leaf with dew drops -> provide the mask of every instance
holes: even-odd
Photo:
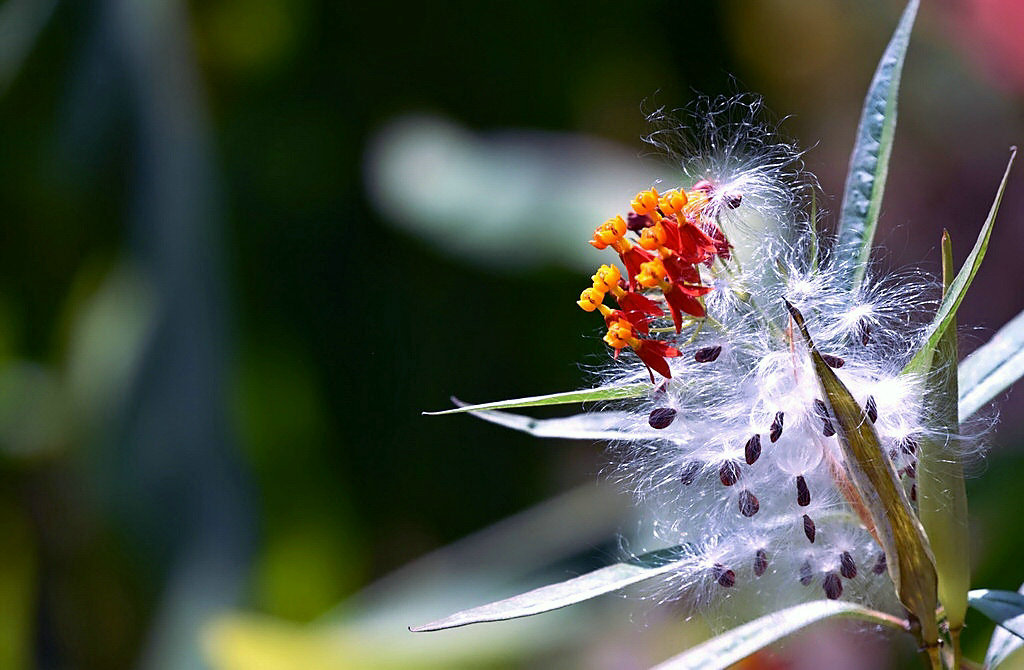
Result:
[[[895,32],[878,65],[864,102],[846,182],[837,233],[840,258],[844,260],[852,288],[858,286],[863,280],[870,255],[885,186],[897,119],[897,100],[902,69],[918,6],[918,0],[911,0],[907,5]]]

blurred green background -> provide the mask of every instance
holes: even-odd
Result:
[[[414,637],[404,627],[592,568],[620,556],[617,537],[636,530],[627,501],[599,482],[604,460],[600,444],[538,441],[467,418],[424,418],[420,411],[447,407],[450,394],[478,402],[572,389],[606,356],[591,319],[572,304],[589,273],[588,231],[669,168],[642,144],[645,110],[686,105],[698,93],[759,92],[802,147],[836,210],[863,93],[902,8],[899,2],[777,0],[387,4],[304,0],[7,0],[0,5],[0,411],[0,668],[647,667],[706,633],[671,609],[616,598],[530,621]],[[938,267],[938,235],[946,226],[962,259],[987,211],[1010,144],[1024,141],[1024,8],[1014,0],[925,1],[908,55],[881,237],[881,267]],[[1024,402],[1019,391],[999,403],[1002,419],[988,458],[973,465],[976,585],[1015,590],[1024,577],[1018,494]],[[1024,244],[1024,183],[1018,171],[1008,189],[988,259],[961,313],[965,354],[1024,307],[1018,263]],[[863,644],[826,627],[749,667],[799,667],[800,650],[832,648],[887,658],[884,637]],[[569,490],[567,495],[439,553],[428,553]],[[972,618],[968,645],[980,659],[991,625]]]

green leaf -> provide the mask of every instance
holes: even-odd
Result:
[[[878,65],[865,100],[852,153],[841,207],[838,234],[839,258],[845,261],[851,287],[857,287],[863,279],[870,254],[884,191],[897,117],[897,98],[903,64],[918,6],[918,0],[911,0],[905,9],[897,28]]]
[[[818,383],[829,409],[836,420],[836,429],[842,453],[845,472],[856,492],[856,498],[849,501],[857,509],[863,508],[870,518],[865,520],[886,553],[888,570],[901,602],[922,623],[920,632],[923,642],[931,649],[937,649],[938,631],[934,614],[937,602],[937,580],[934,563],[924,530],[916,516],[890,462],[885,456],[873,424],[849,391],[823,359],[815,346],[800,312],[787,302],[787,306],[810,352]]]
[[[940,338],[955,317],[956,313],[982,262],[987,248],[991,232],[1017,151],[1017,147],[1011,147],[1010,157],[992,206],[972,250],[958,274],[951,283],[927,332],[924,343],[921,348],[904,368],[903,372],[924,373],[930,368],[932,356]]]
[[[1003,327],[985,344],[961,362],[959,372],[959,421],[964,421],[1024,375],[1024,311]]]
[[[969,592],[968,599],[970,606],[977,610],[1002,627],[1019,637],[1024,638],[1024,595],[1017,592],[999,590],[977,589]]]
[[[451,409],[432,412],[423,412],[427,415],[441,415],[488,410],[580,403],[624,399],[643,396],[652,388],[650,383],[637,383],[618,386],[603,387],[566,392],[472,405],[465,405]]]
[[[970,585],[970,542],[965,484],[962,466],[954,445],[959,429],[957,378],[957,332],[954,318],[944,332],[935,350],[924,390],[923,404],[928,430],[921,441],[917,471],[918,515],[924,528],[935,559],[939,599],[944,608],[951,635],[957,636],[963,626],[967,605],[967,595]],[[942,263],[944,288],[947,293],[953,278],[953,265],[951,243],[948,232],[944,230],[942,240]]]
[[[831,618],[844,618],[861,620],[907,631],[907,622],[888,614],[869,609],[849,602],[825,600],[801,604],[770,614],[736,628],[703,643],[657,666],[651,670],[720,670],[728,667],[764,648],[814,623]]]
[[[993,632],[985,657],[985,667],[993,669],[1010,660],[1024,660],[1024,639],[1012,633],[1001,627],[997,626]],[[1024,590],[1024,584],[1018,591],[1019,594]]]
[[[461,611],[439,620],[409,629],[414,632],[424,632],[448,629],[475,623],[499,621],[534,615],[558,609],[594,598],[659,576],[674,569],[687,562],[688,550],[683,545],[644,554],[629,561],[608,566],[569,580],[538,588],[516,596],[485,605]]]

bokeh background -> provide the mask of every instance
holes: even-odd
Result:
[[[573,304],[589,273],[588,231],[671,168],[643,145],[644,111],[684,106],[699,94],[757,91],[801,146],[836,211],[863,93],[902,8],[900,2],[766,0],[389,4],[311,0],[4,0],[0,10],[0,668],[258,668],[647,667],[701,638],[708,630],[675,609],[614,597],[531,620],[416,636],[404,627],[612,562],[636,526],[627,501],[603,480],[601,444],[540,441],[465,417],[425,418],[420,411],[449,407],[449,396],[484,401],[577,388],[606,356],[591,318]],[[961,260],[987,212],[1010,145],[1024,140],[1024,6],[1014,0],[927,0],[922,7],[903,78],[899,123],[881,229],[880,267],[938,267],[939,232],[948,227]],[[1019,473],[1024,465],[1024,393],[998,402],[1003,420],[970,484],[976,585],[1013,589],[1023,580]],[[1023,308],[1024,180],[1019,169],[1010,183],[985,265],[960,312],[965,354]],[[886,636],[825,626],[748,667],[823,667],[878,667],[905,662],[909,650],[888,651]],[[991,625],[970,619],[968,653],[980,659]]]

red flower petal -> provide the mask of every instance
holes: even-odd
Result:
[[[654,340],[643,340],[636,352],[641,359],[647,366],[666,378],[671,378],[671,370],[667,362],[666,357],[671,357],[678,356],[680,352],[674,348],[660,341]]]
[[[706,313],[702,304],[694,297],[689,295],[678,286],[674,284],[665,293],[665,298],[669,305],[675,327],[677,333],[681,331],[682,318],[681,313],[685,313],[697,317],[704,317]]]
[[[640,273],[642,264],[653,259],[653,256],[641,248],[634,245],[624,253],[620,253],[620,257],[627,270],[630,288],[635,291],[639,287],[635,280],[635,276]]]

